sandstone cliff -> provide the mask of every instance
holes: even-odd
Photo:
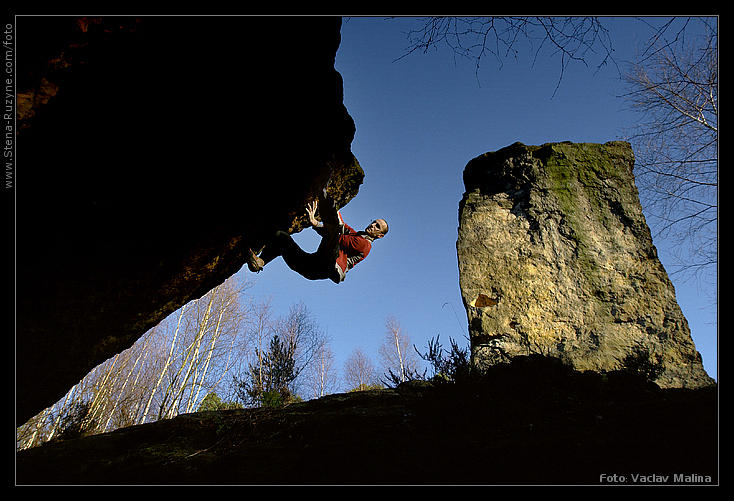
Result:
[[[18,83],[16,412],[18,424],[58,400],[93,367],[126,348],[169,313],[224,281],[244,264],[247,248],[260,246],[265,235],[276,230],[299,231],[305,224],[305,203],[327,185],[341,207],[356,194],[365,174],[350,151],[355,127],[343,104],[342,80],[333,63],[340,40],[340,17],[189,17],[91,18],[25,16],[17,19]]]
[[[468,314],[473,359],[481,367],[523,354],[537,353],[558,358],[580,370],[608,371],[619,368],[629,356],[641,355],[647,362],[663,369],[655,380],[661,387],[697,387],[712,384],[692,341],[688,324],[677,303],[674,288],[660,262],[641,208],[633,174],[634,157],[630,145],[621,141],[602,144],[555,143],[532,147],[517,143],[496,152],[487,153],[470,161],[464,171],[465,193],[460,205],[457,247],[462,297]]]

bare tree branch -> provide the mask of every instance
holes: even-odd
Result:
[[[419,19],[420,25],[406,34],[409,45],[401,56],[393,61],[398,61],[416,52],[424,53],[446,47],[456,56],[475,61],[475,75],[478,82],[480,66],[486,54],[493,55],[501,68],[505,57],[518,58],[520,40],[528,41],[528,49],[533,55],[533,65],[547,47],[551,52],[551,57],[560,56],[559,77],[554,94],[560,85],[567,67],[573,61],[588,66],[591,56],[598,58],[597,69],[611,63],[617,65],[612,56],[613,50],[609,34],[597,17],[428,17]]]
[[[718,181],[718,33],[715,20],[704,18],[674,18],[653,29],[650,40],[624,76],[629,91],[622,96],[642,118],[629,137],[636,153],[635,173],[643,204],[648,210],[657,237],[669,239],[679,249],[675,256],[679,261],[673,273],[684,271],[698,277],[714,271],[717,261]]]

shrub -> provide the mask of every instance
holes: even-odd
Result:
[[[243,405],[239,403],[233,402],[223,401],[216,393],[212,392],[212,393],[207,394],[198,407],[198,411],[223,410],[238,409],[242,409]]]
[[[431,364],[433,372],[431,380],[438,382],[456,382],[469,376],[471,369],[470,357],[468,348],[460,348],[454,339],[449,338],[451,347],[450,350],[445,350],[440,343],[438,334],[435,339],[429,340],[427,353],[422,353],[418,352],[419,356]]]
[[[633,349],[623,360],[620,371],[629,375],[635,376],[650,382],[654,382],[662,373],[664,368],[659,356],[652,356],[648,348],[638,343]]]

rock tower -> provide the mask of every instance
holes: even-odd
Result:
[[[633,354],[656,364],[661,371],[655,382],[662,387],[699,387],[712,384],[692,340],[689,326],[676,300],[674,288],[656,253],[641,207],[633,175],[634,155],[626,141],[600,144],[562,142],[530,147],[520,143],[471,159],[464,171],[465,194],[460,204],[457,248],[461,291],[468,318],[473,361],[480,367],[504,361],[515,356],[536,353],[559,358],[579,370],[618,370]]]

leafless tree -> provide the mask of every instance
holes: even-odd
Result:
[[[598,18],[573,16],[559,17],[423,17],[418,20],[419,26],[407,33],[408,46],[398,60],[416,52],[425,52],[447,47],[454,55],[474,61],[476,78],[486,55],[493,56],[501,68],[505,58],[511,57],[517,59],[520,51],[520,42],[525,42],[534,62],[546,51],[550,51],[550,57],[559,57],[559,75],[557,89],[569,64],[575,61],[588,66],[590,59],[595,58],[597,69],[609,63],[616,64],[612,56],[613,49],[609,33]]]
[[[379,378],[371,360],[364,352],[361,348],[356,348],[344,364],[343,378],[348,389],[353,390],[365,390],[372,386],[379,384]]]
[[[273,317],[272,298],[268,298],[253,305],[250,310],[250,319],[248,323],[247,336],[249,344],[254,348],[249,354],[253,359],[244,361],[233,374],[234,386],[232,392],[236,398],[242,400],[239,396],[239,384],[251,377],[255,378],[254,384],[259,387],[265,387],[266,370],[264,357],[273,329]]]
[[[151,395],[156,399],[156,419],[173,417],[178,414],[194,411],[207,393],[213,390],[228,371],[232,362],[232,350],[235,345],[235,339],[239,333],[242,313],[239,308],[238,293],[230,279],[195,301],[189,303],[185,313],[180,316],[164,371],[159,379],[163,384],[158,386]],[[147,413],[140,419],[147,419]],[[219,363],[223,364],[212,371]]]
[[[230,392],[234,399],[248,405],[260,405],[259,396],[272,382],[272,376],[284,369],[287,365],[280,365],[281,362],[288,365],[287,388],[278,388],[279,391],[288,390],[284,394],[299,398],[311,386],[314,371],[319,370],[313,365],[326,362],[322,359],[317,361],[318,356],[323,357],[322,349],[326,343],[326,338],[313,316],[304,303],[292,304],[287,314],[274,319],[270,299],[253,307],[249,332],[250,343],[253,347],[252,359],[232,374],[232,385]],[[276,336],[278,349],[277,360],[269,357],[276,355],[269,351]]]
[[[338,382],[335,364],[335,358],[326,338],[319,346],[315,352],[312,361],[304,375],[309,392],[311,398],[319,398],[336,391]]]
[[[76,385],[57,403],[46,409],[17,429],[18,449],[32,447],[66,434],[65,426],[74,425],[78,434],[94,434],[119,427],[119,423],[134,424],[128,418],[127,422],[122,418],[120,409],[130,400],[134,400],[138,388],[133,382],[140,380],[141,362],[150,352],[149,347],[155,328],[144,335],[132,348],[128,349],[96,367]],[[137,392],[138,400],[143,396]]]
[[[156,418],[170,417],[182,412],[193,412],[208,392],[213,391],[242,354],[240,341],[244,314],[239,299],[242,285],[230,279],[201,298],[186,305],[145,334],[130,348],[116,355],[90,372],[59,401],[17,429],[17,447],[21,449],[34,446],[63,434],[72,420],[78,433],[89,434],[99,433]]]
[[[625,75],[629,91],[624,97],[640,115],[641,120],[630,136],[636,155],[635,172],[643,203],[648,212],[651,227],[656,231],[658,237],[669,238],[678,250],[678,263],[672,273],[690,272],[694,275],[714,272],[717,262],[718,169],[718,20],[709,18],[671,19],[655,29],[651,37]]]
[[[16,429],[16,450],[22,450],[37,446],[46,441],[46,431],[48,428],[48,415],[51,408],[47,408]]]
[[[306,378],[300,375],[311,366],[318,351],[325,343],[324,335],[305,304],[301,302],[290,307],[288,314],[276,321],[273,327],[273,333],[279,336],[286,346],[293,350],[292,356],[294,361],[294,374],[295,378],[291,385],[291,393],[295,395],[302,393],[302,387],[306,382]]]
[[[386,326],[385,339],[378,349],[381,360],[383,371],[386,372],[391,371],[402,382],[406,381],[410,376],[416,372],[418,363],[418,359],[416,351],[412,347],[408,333],[403,330],[400,324],[394,316],[389,316],[386,320]]]
[[[628,136],[636,154],[636,174],[643,206],[653,219],[651,226],[656,232],[656,237],[670,239],[676,251],[677,264],[672,272],[708,276],[716,271],[718,236],[718,28],[717,18],[687,17],[628,19],[651,27],[650,37],[644,40],[640,54],[626,72],[619,70],[609,30],[604,26],[605,18],[576,16],[532,17],[517,16],[513,17],[421,17],[407,34],[408,46],[398,60],[415,53],[446,48],[456,56],[474,61],[477,78],[481,63],[490,55],[501,67],[506,58],[519,58],[524,43],[534,63],[540,56],[559,59],[558,89],[568,64],[575,63],[600,68],[612,63],[629,86],[629,92],[623,96],[642,117],[638,127]]]
[[[178,414],[194,411],[207,393],[213,391],[232,366],[240,345],[239,341],[244,313],[241,307],[240,294],[243,286],[231,278],[202,297],[185,305],[158,326],[155,337],[148,340],[148,345],[138,346],[132,371],[118,377],[119,387],[111,388],[115,398],[114,408],[118,411],[118,422],[128,422],[134,418],[138,424],[151,419],[169,418]],[[142,362],[146,362],[136,372],[135,367]],[[142,399],[139,389],[145,389]],[[112,420],[111,415],[107,420],[108,425]],[[128,383],[132,392],[127,392]]]

